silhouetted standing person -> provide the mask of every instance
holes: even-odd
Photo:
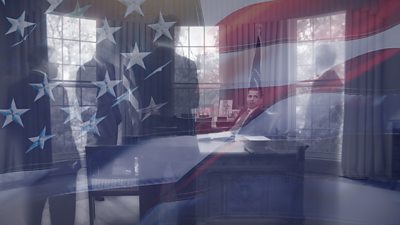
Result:
[[[42,214],[46,201],[48,200],[51,219],[51,223],[55,225],[73,225],[75,220],[76,188],[76,178],[80,165],[79,155],[73,138],[69,123],[65,124],[61,121],[56,120],[57,113],[62,114],[59,107],[51,107],[58,101],[63,101],[63,96],[64,88],[54,84],[51,80],[57,75],[57,69],[53,64],[49,63],[47,55],[49,49],[45,46],[41,46],[33,49],[29,59],[30,67],[29,74],[23,78],[14,86],[10,88],[10,98],[14,99],[18,108],[30,109],[25,114],[23,118],[23,127],[12,125],[7,132],[23,142],[22,148],[18,150],[23,158],[23,168],[32,180],[28,187],[28,194],[26,224],[33,225],[40,225],[42,220]],[[61,95],[57,95],[57,88],[61,91]]]

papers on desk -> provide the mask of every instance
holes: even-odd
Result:
[[[233,133],[230,131],[226,131],[224,132],[213,133],[198,135],[197,137],[199,141],[209,141],[214,140],[225,141],[229,141],[233,140],[232,138],[234,137],[234,133]]]
[[[209,141],[213,140],[226,141],[241,141],[260,142],[264,142],[272,140],[264,136],[252,136],[235,134],[235,133],[230,131],[226,131],[224,132],[212,133],[199,135],[197,136],[198,140],[204,140]]]
[[[241,135],[237,135],[235,139],[235,140],[242,141],[253,141],[255,142],[260,141],[262,142],[268,141],[272,140],[264,136],[255,136]]]
[[[230,131],[226,131],[224,132],[212,133],[208,134],[211,139],[224,139],[229,138],[235,135]]]
[[[250,138],[253,140],[249,140],[243,141],[245,150],[251,153],[275,153],[286,154],[291,153],[289,154],[295,153],[297,152],[299,148],[307,148],[307,145],[303,144],[302,142],[298,140],[278,139],[273,139],[265,138],[267,139],[259,138]]]

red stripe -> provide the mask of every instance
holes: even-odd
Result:
[[[354,10],[347,13],[347,17],[346,40],[350,40],[362,38],[382,32],[394,26],[399,24],[400,20],[400,1],[396,0],[385,0],[383,1],[378,1],[374,4],[370,4],[369,7],[364,7],[358,10]]]
[[[219,22],[220,30],[220,53],[242,50],[248,48],[254,47],[256,40],[256,25],[262,25],[261,41],[263,46],[281,43],[285,43],[298,40],[296,36],[289,36],[287,23],[291,19],[313,17],[330,13],[339,12],[346,12],[346,39],[358,39],[381,32],[399,24],[400,20],[400,1],[396,0],[354,0],[350,1],[344,0],[329,1],[323,0],[294,0],[290,1],[284,0],[276,0],[274,1],[255,4],[245,7],[232,13]]]
[[[399,53],[400,53],[400,49],[387,49],[362,55],[346,62],[346,82],[349,82],[357,78],[381,63]]]

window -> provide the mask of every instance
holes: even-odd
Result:
[[[310,152],[316,151],[333,153],[339,150],[341,143],[339,135],[343,120],[343,99],[344,67],[345,47],[344,43],[345,31],[345,13],[336,13],[336,14],[320,16],[309,18],[298,19],[292,22],[297,27],[295,29],[297,40],[295,47],[295,53],[291,55],[293,61],[292,74],[295,74],[296,87],[294,91],[296,97],[291,104],[293,105],[294,120],[297,136],[308,139],[317,140],[336,140],[335,143],[323,144],[318,145],[320,149],[313,149],[311,144]],[[319,87],[329,87],[329,91],[327,92]]]
[[[57,124],[62,124],[66,114],[60,111],[60,107],[65,107],[72,106],[78,102],[80,106],[88,106],[91,108],[81,114],[84,120],[90,117],[96,109],[96,95],[97,89],[90,84],[90,82],[96,80],[96,63],[91,63],[96,51],[96,21],[94,20],[47,14],[47,40],[49,48],[49,61],[58,68],[57,75],[55,82],[62,82],[63,86],[66,90],[66,96],[62,96],[64,93],[61,87],[56,88],[55,94],[58,99],[52,106],[52,120]],[[86,136],[81,136],[81,125],[79,121],[71,121],[71,126],[74,138],[79,150],[83,150],[84,143],[86,143]],[[59,141],[68,144],[65,137],[59,137]],[[51,129],[58,129],[56,127]]]
[[[177,54],[189,58],[196,63],[199,83],[199,94],[200,96],[199,111],[197,115],[201,114],[207,116],[212,116],[212,112],[218,109],[219,99],[220,78],[219,75],[219,51],[218,47],[219,37],[219,29],[215,26],[183,26],[179,27],[175,27],[175,50]],[[175,79],[175,84],[181,88],[191,88],[186,85],[184,81]]]
[[[83,19],[49,14],[47,16],[47,28],[48,46],[53,48],[52,54],[49,57],[50,62],[58,65],[59,69],[58,80],[67,81],[93,80],[96,77],[85,77],[78,73],[79,67],[90,61],[93,57],[96,51],[96,20]],[[96,65],[92,65],[84,69],[91,69]]]
[[[336,58],[335,62],[344,62],[344,48],[345,26],[345,16],[344,12],[339,14],[329,15],[328,16],[316,17],[305,19],[300,19],[296,21],[297,42],[296,51],[296,80],[299,81],[314,80],[326,69],[335,65],[319,65],[317,61],[318,53],[318,49],[323,45],[329,45],[336,54]],[[334,68],[338,74],[340,78],[343,78],[344,72],[344,64],[339,64]]]

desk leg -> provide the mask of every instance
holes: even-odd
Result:
[[[143,186],[139,188],[139,200],[140,216],[140,220],[144,220],[146,215],[150,213],[150,210],[158,204],[160,203],[160,195],[161,185],[150,185],[146,186]]]

